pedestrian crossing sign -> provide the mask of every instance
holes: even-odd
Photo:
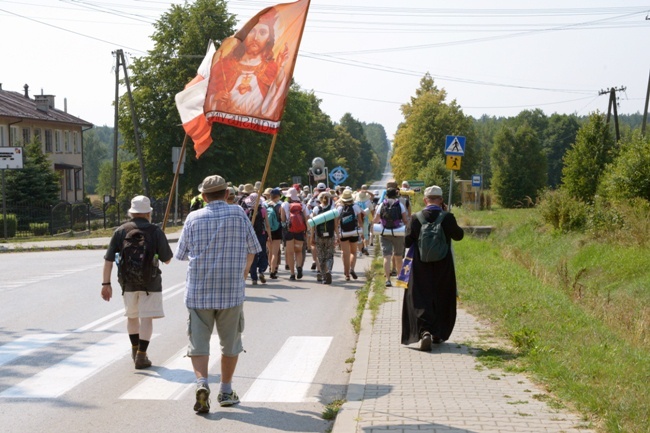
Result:
[[[463,136],[457,136],[447,135],[445,145],[445,154],[448,155],[464,156],[466,138]]]
[[[450,170],[460,170],[461,166],[461,158],[460,156],[448,155],[446,158],[446,168]]]

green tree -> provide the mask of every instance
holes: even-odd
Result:
[[[348,160],[349,165],[354,165],[355,173],[350,173],[350,179],[345,183],[358,187],[363,183],[369,182],[379,174],[380,166],[379,159],[367,138],[364,129],[363,124],[353,117],[350,113],[346,113],[341,119],[340,124],[351,136],[359,142],[359,160],[353,162]]]
[[[98,136],[94,130],[88,130],[84,135],[84,146],[83,159],[85,192],[90,194],[95,193],[99,174],[99,170],[101,163],[107,159],[107,147],[105,143],[101,142]]]
[[[598,189],[599,193],[606,198],[617,199],[630,199],[638,197],[650,201],[650,137],[641,135],[640,130],[636,129],[632,136],[621,142],[620,153],[611,164],[607,166]]]
[[[374,174],[378,177],[380,177],[385,167],[390,149],[390,143],[388,139],[383,125],[377,123],[363,124],[363,125],[364,133],[378,158],[379,162],[379,167],[378,172]]]
[[[547,184],[552,188],[557,188],[560,184],[562,176],[563,158],[566,152],[575,141],[580,125],[576,115],[553,114],[549,119],[543,143],[543,147],[548,160],[548,175]]]
[[[528,198],[534,202],[545,185],[546,181],[546,159],[539,141],[534,130],[526,123],[514,129],[504,125],[494,138],[495,142],[492,151],[492,168],[493,172],[492,187],[502,206],[510,208],[524,204]]]
[[[565,153],[562,182],[572,196],[586,202],[592,202],[606,165],[614,160],[617,150],[616,143],[606,122],[604,115],[597,112],[590,115],[588,122],[579,129],[574,145]]]
[[[53,170],[51,160],[43,153],[41,142],[34,141],[25,146],[24,152],[23,169],[11,170],[6,170],[5,184],[6,194],[6,200],[12,202],[17,202],[27,200],[37,206],[47,206],[55,204],[59,201],[60,191],[59,175]]]
[[[461,135],[466,137],[467,143],[466,154],[461,165],[460,176],[467,178],[471,175],[476,165],[477,157],[476,152],[472,153],[471,146],[475,143],[472,119],[464,115],[459,105],[454,100],[449,103],[445,102],[447,95],[446,90],[435,87],[433,78],[428,73],[420,80],[420,87],[410,102],[401,107],[405,120],[399,127],[395,136],[394,147],[391,162],[396,179],[413,179],[426,166],[431,158],[441,157],[439,150],[444,147],[446,135]]]

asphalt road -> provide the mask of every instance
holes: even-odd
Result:
[[[154,321],[154,335],[148,353],[155,366],[146,370],[134,370],[119,289],[110,303],[100,299],[103,250],[73,250],[3,254],[0,259],[0,431],[5,432],[144,432],[177,431],[272,432],[326,432],[332,423],[321,418],[325,405],[346,394],[349,373],[346,359],[352,357],[356,338],[350,323],[356,308],[355,292],[366,279],[344,283],[340,256],[335,257],[334,285],[329,286],[317,284],[308,258],[304,280],[289,283],[288,273],[280,273],[280,279],[257,286],[248,285],[246,291],[244,344],[246,352],[241,355],[233,384],[243,403],[231,408],[219,408],[214,394],[211,413],[201,417],[194,413],[193,375],[190,360],[185,357],[187,312],[182,302],[187,262],[173,261],[163,267],[165,318]],[[212,390],[218,390],[219,361],[216,355],[210,370]],[[360,276],[370,260],[363,258],[357,262],[357,272]]]

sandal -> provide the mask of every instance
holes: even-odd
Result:
[[[348,275],[345,276],[345,281],[350,281],[350,276]]]

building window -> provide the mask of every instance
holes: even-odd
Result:
[[[46,129],[45,132],[45,152],[48,153],[52,153],[52,143],[53,139],[52,134],[52,130],[50,129]]]
[[[75,170],[74,175],[75,180],[76,190],[82,190],[81,171],[82,170]]]
[[[27,145],[27,144],[31,143],[31,129],[29,128],[23,128],[22,131],[22,141],[23,145]]]
[[[42,137],[42,133],[41,128],[34,128],[34,140],[42,144],[43,144]]]
[[[70,132],[66,130],[65,132],[64,130],[64,145],[65,153],[71,153],[70,134]]]
[[[73,134],[73,139],[74,153],[80,154],[81,152],[81,140],[80,135],[78,131],[74,131]]]
[[[0,147],[5,147],[8,145],[7,142],[5,135],[6,133],[6,129],[5,125],[0,125]]]
[[[18,127],[12,126],[10,128],[10,132],[9,145],[12,146],[19,146],[20,144],[18,132]]]
[[[62,151],[62,131],[60,130],[55,130],[55,152],[57,153],[61,153]]]
[[[66,190],[68,191],[72,191],[73,189],[73,170],[67,169],[66,171],[65,169],[66,177]]]

